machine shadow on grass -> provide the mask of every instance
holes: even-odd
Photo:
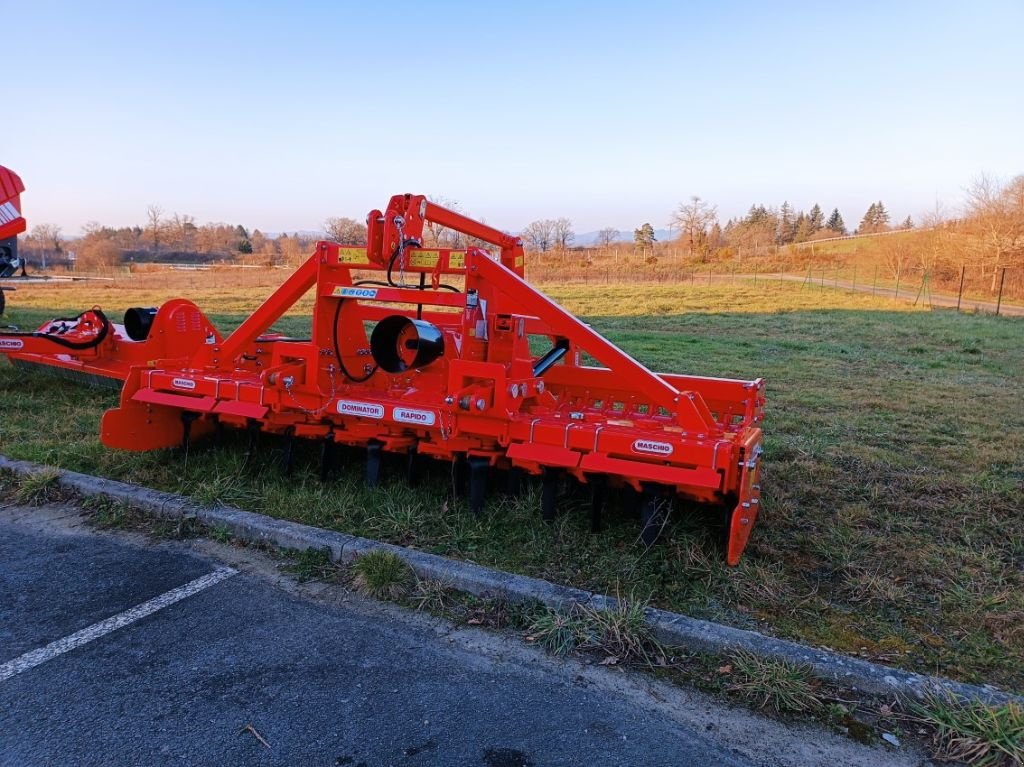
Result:
[[[364,486],[365,456],[340,451],[329,482],[319,482],[319,446],[297,442],[290,476],[281,471],[282,441],[265,436],[251,455],[246,434],[229,432],[219,447],[197,442],[185,456],[179,450],[137,454],[106,450],[98,441],[99,416],[116,403],[117,393],[90,389],[0,365],[0,453],[185,494],[207,503],[223,503],[317,526],[352,533],[604,593],[626,592],[660,607],[827,647],[917,671],[1024,691],[1024,427],[1017,382],[1024,373],[1021,321],[939,312],[901,311],[891,303],[851,297],[852,306],[817,310],[780,300],[766,312],[671,311],[669,290],[653,290],[627,308],[628,294],[595,288],[573,292],[573,311],[653,370],[744,378],[768,379],[763,514],[739,567],[725,567],[714,514],[675,507],[659,543],[648,549],[638,539],[637,503],[626,494],[606,512],[604,532],[591,534],[587,495],[567,484],[555,524],[542,523],[538,488],[529,484],[519,496],[500,493],[501,478],[493,475],[486,510],[476,518],[454,490],[450,466],[424,461],[422,478],[414,489],[404,483],[405,459],[386,465],[384,485],[371,491]],[[66,308],[13,312],[7,320],[29,327]],[[298,336],[309,330],[306,317],[284,317],[275,329]],[[213,305],[211,317],[225,331],[242,321],[244,314],[218,315]]]

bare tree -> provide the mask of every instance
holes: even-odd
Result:
[[[600,229],[597,235],[597,244],[601,247],[606,248],[618,241],[621,234],[619,230],[611,227]]]
[[[562,217],[555,220],[551,221],[553,238],[555,247],[561,251],[565,251],[574,240],[575,236],[572,227],[572,222],[567,218]]]
[[[680,230],[680,239],[684,239],[687,243],[689,251],[692,254],[701,242],[706,242],[709,227],[717,220],[717,208],[698,196],[691,196],[689,203],[681,203],[678,209],[672,216],[672,225]]]
[[[355,245],[364,245],[367,241],[367,229],[366,225],[348,217],[335,217],[326,219],[324,226],[327,237],[334,242]]]
[[[977,254],[984,271],[991,267],[991,291],[996,291],[1001,267],[1024,266],[1024,175],[1018,176],[1005,185],[990,177],[981,175],[968,190],[968,203],[964,228],[977,236]]]
[[[54,259],[60,256],[64,251],[61,229],[57,224],[42,223],[34,226],[25,241],[29,251],[38,254],[43,268],[47,267],[47,257]]]
[[[164,222],[162,218],[163,212],[162,207],[156,204],[150,204],[147,208],[147,224],[146,231],[152,243],[155,252],[159,252],[162,232],[164,226]]]
[[[99,271],[108,271],[121,262],[121,254],[114,242],[109,239],[101,237],[91,237],[78,248],[76,263],[76,268]]]
[[[532,250],[539,252],[545,252],[549,250],[554,243],[554,222],[549,219],[533,221],[521,232],[522,238]]]

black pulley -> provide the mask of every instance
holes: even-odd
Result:
[[[157,312],[157,308],[147,308],[135,307],[127,310],[124,317],[124,324],[125,330],[131,340],[138,341],[144,341],[148,336],[155,316]]]
[[[377,365],[383,370],[392,374],[428,365],[444,353],[444,339],[441,330],[429,322],[413,319],[400,315],[392,315],[380,321],[373,330],[370,340],[371,353]]]

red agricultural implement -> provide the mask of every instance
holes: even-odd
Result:
[[[20,269],[24,276],[24,263],[18,256],[18,235],[26,230],[27,225],[21,210],[20,194],[25,190],[24,185],[19,175],[0,165],[0,278],[13,276]],[[4,288],[0,288],[0,315],[4,313],[5,303]]]
[[[400,195],[368,216],[368,245],[353,246],[319,241],[312,256],[231,334],[223,338],[195,304],[178,298],[155,310],[129,309],[124,325],[113,325],[97,308],[71,319],[50,321],[33,333],[0,335],[0,348],[16,365],[36,364],[96,380],[122,382],[120,404],[102,417],[102,442],[113,449],[148,450],[178,446],[230,426],[279,436],[320,440],[324,457],[338,444],[366,450],[368,484],[379,482],[383,453],[401,454],[412,465],[420,456],[452,462],[468,473],[470,507],[477,513],[484,505],[488,474],[495,468],[540,477],[543,518],[553,520],[560,483],[567,477],[592,489],[592,522],[596,529],[608,488],[630,488],[641,496],[641,538],[650,545],[664,525],[665,499],[678,498],[721,507],[726,521],[728,562],[737,564],[758,514],[764,382],[654,373],[524,282],[522,241],[436,205],[422,196]],[[299,340],[268,333],[271,326],[310,289],[315,290],[311,338]],[[432,248],[422,246],[424,226],[442,226],[496,247],[494,256],[482,248]],[[584,354],[602,365],[585,365]]]

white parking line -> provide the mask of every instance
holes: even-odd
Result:
[[[238,573],[233,568],[221,567],[208,574],[129,609],[40,648],[28,652],[0,666],[0,683],[4,681],[121,628],[202,591]]]

